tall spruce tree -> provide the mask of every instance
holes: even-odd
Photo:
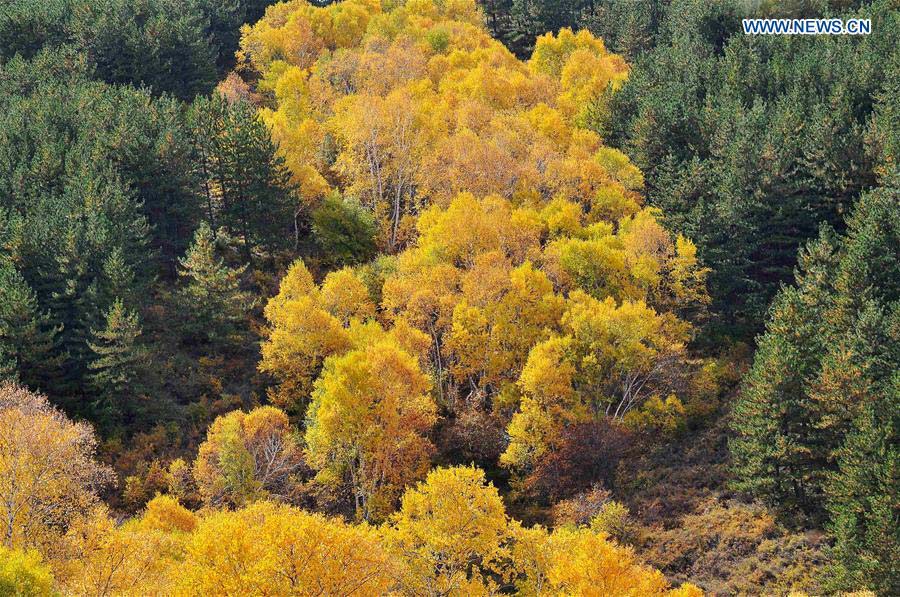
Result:
[[[897,466],[898,426],[898,377],[900,369],[900,186],[896,174],[882,187],[863,196],[848,223],[848,232],[842,239],[827,231],[801,255],[796,286],[784,288],[773,305],[766,333],[760,338],[759,349],[733,413],[735,437],[731,444],[737,488],[765,501],[796,522],[803,520],[797,515],[804,512],[812,522],[830,527],[836,539],[834,582],[842,590],[866,586],[892,595],[898,585],[897,553],[900,510]]]
[[[835,541],[828,585],[833,591],[852,591],[864,587],[884,595],[900,594],[900,509],[897,498],[900,493],[900,448],[898,442],[900,423],[900,374],[895,374],[891,389],[878,400],[866,406],[854,421],[852,429],[839,453],[839,468],[832,476],[827,488],[830,520],[829,529]]]
[[[801,257],[797,285],[785,288],[773,304],[766,333],[760,340],[753,367],[745,380],[745,385],[733,410],[733,421],[738,434],[732,444],[736,476],[735,487],[765,499],[785,511],[811,512],[822,505],[823,455],[815,423],[810,417],[808,380],[816,376],[825,350],[822,323],[833,306],[833,278],[837,260],[835,235],[825,231],[819,241],[812,244]]]
[[[270,0],[192,0],[193,4],[207,18],[207,32],[216,50],[219,68],[222,73],[235,64],[235,53],[238,48],[242,25],[254,23],[262,17],[267,6],[271,4]]]
[[[85,55],[97,77],[109,83],[149,87],[157,94],[167,93],[184,100],[189,100],[201,93],[209,92],[216,83],[216,52],[207,33],[208,19],[191,1],[167,0],[103,0],[99,2],[80,2],[74,7],[69,28],[71,42]]]
[[[236,268],[228,267],[221,258],[216,255],[216,240],[211,228],[204,221],[196,231],[193,243],[180,263],[181,267],[179,273],[184,283],[176,295],[176,303],[181,315],[180,328],[185,345],[221,350],[235,340],[244,327],[247,313],[252,304],[251,296],[240,289],[241,276],[248,269],[246,265]]]
[[[42,389],[72,414],[91,416],[86,397],[90,362],[96,357],[88,344],[93,341],[92,331],[105,329],[106,315],[116,298],[121,298],[128,309],[140,311],[153,299],[152,289],[158,278],[175,278],[179,255],[183,254],[200,219],[198,179],[192,169],[193,149],[182,103],[169,98],[157,99],[147,92],[90,81],[72,53],[46,51],[27,61],[17,57],[0,65],[0,242],[37,301],[37,312],[49,317],[49,328],[57,330],[53,346],[43,363],[58,362],[60,367],[46,368],[25,382]]]
[[[46,46],[55,46],[64,43],[66,35],[66,25],[71,14],[73,0],[6,0],[0,10],[0,59],[8,59],[17,54],[29,58]]]
[[[699,0],[674,0],[666,9],[653,49],[637,58],[626,85],[613,97],[611,118],[600,130],[611,144],[621,147],[645,174],[647,200],[661,208],[669,224],[698,243],[698,254],[712,269],[710,280],[717,333],[747,338],[760,331],[767,307],[782,283],[789,282],[799,248],[815,236],[822,221],[841,231],[845,216],[861,193],[876,186],[888,169],[878,163],[891,155],[880,148],[896,147],[897,126],[891,124],[895,94],[900,13],[887,1],[866,2],[862,8],[837,2],[792,3],[703,2]],[[845,16],[871,18],[878,34],[810,39],[804,36],[747,36],[738,34],[742,16],[831,15],[842,9]]]
[[[208,219],[213,226],[222,226],[233,236],[241,239],[246,260],[251,261],[254,249],[259,248],[271,252],[290,247],[293,241],[294,199],[289,174],[265,125],[258,117],[255,108],[246,101],[229,102],[220,93],[208,97],[198,98],[192,107],[190,117],[193,127]]]
[[[147,351],[141,344],[140,338],[142,331],[137,313],[126,308],[122,300],[117,299],[107,312],[105,325],[102,329],[92,330],[92,339],[88,344],[95,356],[89,365],[90,373],[88,379],[95,394],[92,403],[94,411],[94,419],[109,424],[122,423],[122,418],[133,410],[135,401],[141,391],[141,382],[142,372],[147,364]]]
[[[56,364],[51,354],[58,329],[51,325],[47,314],[40,311],[35,293],[12,264],[0,260],[0,379],[17,379],[31,387],[40,387],[42,379]]]

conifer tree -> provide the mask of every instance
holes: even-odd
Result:
[[[184,258],[180,259],[180,276],[185,283],[177,292],[176,302],[182,321],[182,339],[186,344],[199,343],[215,348],[222,348],[239,330],[251,303],[250,295],[240,290],[240,280],[247,267],[246,265],[236,268],[228,267],[221,258],[216,255],[216,241],[212,230],[207,223],[202,223],[195,233],[194,240]]]
[[[128,262],[120,247],[114,247],[103,262],[102,285],[102,293],[111,303],[120,298],[126,306],[136,307],[142,303],[141,291],[147,286],[147,280],[137,280],[134,270]]]
[[[801,272],[798,276],[798,287],[786,287],[773,304],[766,334],[761,338],[753,367],[746,379],[740,398],[734,407],[733,418],[738,434],[731,444],[736,474],[735,487],[753,494],[763,496],[786,511],[794,507],[808,510],[821,504],[821,451],[816,444],[817,431],[808,417],[807,379],[814,377],[824,350],[820,326],[833,304],[831,291],[836,263],[836,240],[826,231],[800,258]]]
[[[879,401],[864,408],[853,424],[853,428],[840,452],[839,468],[828,485],[830,523],[829,528],[835,540],[830,588],[836,591],[850,591],[863,587],[885,595],[900,594],[900,511],[897,501],[900,490],[898,431],[900,427],[900,375],[895,375],[893,385]]]
[[[674,0],[666,6],[654,49],[641,54],[621,91],[614,96],[612,113],[603,136],[613,145],[622,148],[645,174],[647,199],[662,209],[668,223],[697,242],[699,258],[712,268],[710,284],[714,311],[721,315],[716,332],[747,338],[759,332],[768,307],[781,284],[790,282],[798,250],[816,235],[819,223],[825,222],[842,232],[843,218],[863,191],[873,188],[889,167],[896,167],[896,82],[898,14],[889,2],[806,2],[768,2],[762,3]],[[740,19],[747,16],[834,16],[839,13],[878,22],[879,34],[855,40],[842,36],[814,40],[800,36],[739,36]],[[799,81],[816,81],[810,87]]]
[[[0,378],[17,378],[28,385],[35,386],[39,385],[41,374],[52,366],[50,353],[58,329],[50,325],[48,315],[40,311],[35,293],[12,264],[0,262]]]
[[[796,521],[803,511],[816,522],[828,522],[836,537],[837,585],[843,589],[858,588],[862,578],[873,580],[889,594],[896,588],[897,511],[896,507],[897,479],[896,465],[898,388],[896,374],[900,367],[900,193],[892,181],[887,186],[863,195],[848,223],[848,234],[841,239],[827,232],[801,256],[796,286],[783,289],[773,307],[766,334],[761,337],[754,365],[733,411],[733,428],[738,433],[730,445],[736,474],[736,487],[764,500]]]
[[[0,58],[8,59],[17,54],[27,57],[31,57],[46,45],[56,45],[62,42],[65,34],[65,24],[71,14],[72,0],[19,0],[5,3],[3,9],[0,13]]]
[[[246,259],[250,262],[253,249],[259,246],[269,251],[289,247],[293,240],[293,198],[290,177],[265,124],[257,116],[255,108],[246,101],[230,103],[220,94],[195,100],[191,113],[207,215],[211,223],[226,228],[231,235],[241,238]]]
[[[272,3],[268,0],[192,0],[192,2],[208,21],[206,30],[217,53],[217,61],[221,73],[234,65],[235,58],[234,54],[239,44],[241,27],[246,24],[251,24],[255,22],[264,14],[266,7]]]
[[[133,400],[140,391],[140,380],[147,353],[140,343],[140,338],[142,331],[137,313],[127,309],[121,300],[117,299],[106,314],[106,326],[102,329],[92,331],[93,340],[88,345],[96,357],[88,366],[90,370],[89,379],[91,385],[96,393],[93,406],[99,418],[108,422],[117,421],[132,408]]]
[[[72,40],[93,64],[96,76],[111,84],[129,84],[148,87],[158,94],[168,93],[184,100],[189,100],[198,94],[211,90],[216,80],[216,53],[206,32],[209,19],[191,2],[178,2],[174,0],[104,0],[73,11],[73,17],[69,26]]]

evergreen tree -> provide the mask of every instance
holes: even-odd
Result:
[[[127,306],[136,306],[142,304],[141,295],[148,285],[149,280],[137,278],[131,265],[125,257],[120,247],[114,247],[109,253],[103,263],[103,274],[101,278],[102,286],[102,293],[107,299],[107,303],[111,298],[120,300]]]
[[[870,486],[872,500],[890,489],[892,464],[885,470],[883,457],[896,447],[896,372],[900,367],[900,189],[892,184],[863,196],[848,223],[848,234],[840,240],[827,231],[801,257],[796,286],[783,289],[772,308],[766,334],[760,338],[757,356],[732,414],[736,436],[731,445],[737,489],[749,492],[795,517],[801,511],[820,522],[830,514],[843,550],[861,550],[861,559],[872,546],[866,542],[897,527],[885,527],[885,512],[865,509],[863,487]],[[873,477],[859,477],[866,468]],[[884,567],[886,560],[871,564]],[[858,531],[850,531],[851,521]]]
[[[244,100],[231,104],[221,95],[215,94],[208,98],[199,98],[192,107],[191,119],[204,189],[207,216],[214,225],[222,226],[233,236],[239,237],[243,242],[245,258],[250,262],[254,248],[259,247],[270,252],[290,247],[293,240],[292,230],[294,200],[289,174],[265,125],[257,116],[255,108]]]
[[[520,52],[523,56],[530,53],[538,36],[548,32],[556,32],[563,27],[577,27],[581,11],[588,4],[583,0],[512,0],[511,7],[511,18],[513,31],[510,40],[514,47],[521,48]]]
[[[96,418],[107,423],[119,422],[121,417],[133,409],[134,400],[140,392],[140,381],[143,369],[146,365],[147,350],[140,345],[140,338],[142,331],[137,313],[127,309],[121,300],[116,300],[106,314],[106,326],[99,330],[92,330],[92,341],[88,344],[95,356],[89,365],[90,372],[89,381],[95,393],[95,397],[92,403]]]
[[[235,61],[235,52],[239,46],[241,27],[245,24],[253,24],[262,17],[267,6],[271,4],[270,0],[192,0],[197,9],[207,18],[208,23],[207,32],[217,52],[217,61],[220,72],[224,72],[233,66]]]
[[[0,204],[25,215],[27,225],[42,226],[49,240],[65,236],[48,228],[71,222],[62,213],[77,206],[77,199],[60,198],[69,189],[83,199],[91,195],[80,187],[98,193],[98,186],[118,186],[127,198],[119,202],[120,216],[132,222],[113,222],[117,236],[135,221],[135,210],[145,218],[143,235],[148,236],[152,252],[135,250],[134,245],[123,247],[123,256],[138,277],[161,272],[174,276],[178,255],[184,254],[199,219],[198,180],[187,165],[193,160],[193,147],[181,103],[169,98],[155,99],[146,92],[91,83],[70,54],[62,52],[43,54],[32,61],[14,60],[3,66],[0,120]],[[94,208],[93,219],[101,217]]]
[[[560,28],[587,29],[597,36],[602,38],[609,49],[626,57],[631,60],[653,47],[669,0],[478,0],[486,16],[486,24],[493,37],[500,40],[521,59],[528,59],[533,49],[537,37],[548,32],[557,32]]]
[[[17,54],[29,58],[46,46],[54,46],[63,43],[66,33],[65,26],[71,13],[73,0],[6,0],[0,13],[0,59],[8,59]]]
[[[95,113],[83,126],[92,128],[94,151],[112,164],[121,180],[135,196],[136,202],[149,225],[148,238],[151,250],[139,256],[146,262],[140,267],[134,267],[139,281],[153,274],[175,278],[178,256],[184,253],[201,218],[201,206],[199,200],[199,178],[189,165],[195,160],[191,130],[185,117],[183,103],[172,98],[154,98],[147,92],[124,88],[104,87],[97,88],[96,94],[99,98]],[[136,256],[125,253],[126,260],[133,260]]]
[[[740,398],[734,407],[732,418],[739,435],[732,441],[731,449],[735,466],[735,488],[764,498],[784,511],[794,509],[807,512],[821,504],[821,455],[816,444],[816,430],[808,415],[805,381],[816,373],[821,350],[818,324],[829,306],[827,293],[815,292],[814,297],[806,296],[797,288],[788,288],[775,300],[766,333],[760,340],[753,367],[746,379]],[[827,242],[820,242],[813,246],[801,263],[801,270],[827,269],[828,264],[814,261],[820,254],[830,258],[831,252]]]
[[[888,175],[900,167],[900,76],[888,77],[883,88],[876,96],[876,102],[867,137],[870,150],[879,165],[879,174]],[[891,62],[888,66],[889,72],[900,73],[900,52],[891,57]]]
[[[831,581],[833,590],[853,590],[863,586],[884,595],[900,593],[900,473],[900,309],[900,196],[896,174],[886,182],[895,185],[864,197],[850,225],[854,234],[837,281],[839,292],[834,318],[848,329],[844,337],[835,339],[823,361],[822,371],[811,395],[822,413],[820,425],[831,445],[840,445],[833,455],[838,468],[829,474],[825,487],[830,530],[835,540]]]
[[[78,397],[83,390],[87,366],[92,357],[88,344],[92,329],[101,325],[114,297],[110,293],[112,283],[107,278],[113,264],[108,258],[117,251],[138,263],[146,256],[146,224],[133,201],[133,196],[114,175],[102,168],[95,172],[85,165],[84,171],[63,176],[63,180],[54,181],[63,188],[42,187],[47,191],[29,202],[29,195],[36,190],[15,191],[7,196],[0,195],[0,202],[9,201],[10,213],[17,229],[9,248],[14,260],[22,265],[20,273],[35,293],[39,311],[46,313],[53,328],[59,330],[49,359],[61,361],[61,367],[34,383],[62,402],[69,397],[73,406],[83,403]],[[35,164],[39,168],[48,164]]]
[[[766,309],[781,284],[790,280],[798,248],[814,237],[822,221],[841,231],[844,216],[861,193],[876,186],[886,173],[885,158],[889,161],[897,128],[889,123],[896,100],[893,72],[899,56],[896,41],[900,26],[900,14],[887,2],[873,2],[848,16],[871,18],[879,34],[852,39],[848,36],[813,39],[801,36],[740,36],[740,18],[748,16],[833,16],[825,2],[783,4],[675,0],[666,8],[655,38],[657,47],[637,58],[629,79],[613,100],[610,120],[599,129],[611,143],[624,149],[645,174],[647,200],[661,208],[671,226],[696,241],[699,255],[712,269],[710,287],[719,324],[714,332],[746,338],[760,331]],[[834,10],[858,10],[837,2]]]
[[[853,428],[840,452],[839,467],[828,485],[830,522],[829,529],[835,540],[831,570],[831,589],[837,591],[852,591],[864,587],[885,595],[899,594],[900,590],[900,511],[896,497],[900,494],[900,455],[898,426],[900,422],[900,375],[895,375],[892,386],[880,400],[866,406],[854,422]]]
[[[653,48],[669,0],[596,0],[589,5],[593,8],[581,17],[581,24],[603,40],[610,50],[622,55],[632,62],[644,52]]]
[[[12,264],[0,261],[0,379],[16,378],[32,387],[39,387],[42,374],[46,373],[54,365],[51,353],[58,330],[50,325],[48,316],[40,311],[35,293]]]
[[[98,74],[103,77],[116,76],[129,83],[144,83],[179,95],[198,83],[207,86],[214,82],[213,68],[221,75],[234,66],[242,25],[255,23],[263,14],[270,0],[187,0],[176,4],[168,0],[25,0],[5,0],[0,16],[0,59],[8,59],[17,54],[27,58],[33,57],[43,49],[74,45],[88,51],[97,62]],[[184,70],[165,73],[165,65],[180,55],[184,58]],[[121,49],[121,55],[115,56],[115,48]]]
[[[100,2],[87,2],[75,8],[69,27],[73,44],[83,52],[93,67],[97,77],[108,83],[150,87],[156,94],[168,93],[187,101],[198,94],[208,92],[213,88],[216,78],[216,53],[207,34],[208,19],[193,3],[174,0],[104,0]]]
[[[214,349],[223,348],[240,330],[251,305],[250,294],[240,291],[240,280],[247,267],[229,268],[216,254],[216,242],[212,229],[203,222],[196,232],[193,243],[180,263],[181,267],[179,274],[186,283],[178,291],[176,302],[182,316],[181,329],[183,341],[189,345],[204,344]]]
[[[184,254],[199,219],[198,180],[190,167],[194,151],[182,104],[172,99],[155,99],[147,92],[89,81],[68,52],[43,52],[28,62],[18,57],[0,66],[0,233],[3,245],[27,285],[33,290],[38,312],[48,316],[48,327],[57,330],[52,349],[43,361],[60,365],[21,380],[44,390],[73,414],[90,416],[84,394],[94,354],[88,344],[93,341],[92,330],[105,328],[107,312],[118,297],[128,309],[141,311],[153,298],[152,288],[158,276],[175,277],[178,255]]]

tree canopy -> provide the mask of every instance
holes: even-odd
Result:
[[[897,414],[900,391],[900,171],[900,11],[895,0],[337,0],[6,0],[0,20],[0,595],[521,595],[898,594]],[[871,18],[870,35],[744,36],[741,18]]]

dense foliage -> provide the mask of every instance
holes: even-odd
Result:
[[[187,594],[619,595],[786,594],[900,590],[897,433],[900,390],[900,171],[900,8],[892,0],[767,2],[674,0],[352,0],[332,2],[236,0],[11,0],[0,12],[0,595]],[[872,17],[873,35],[824,37],[744,36],[742,16],[824,16]]]
[[[701,591],[688,583],[672,591],[662,574],[641,564],[630,549],[612,544],[602,531],[584,528],[549,531],[537,526],[527,530],[509,518],[497,491],[477,468],[458,467],[434,469],[426,480],[404,492],[401,509],[378,530],[364,523],[352,524],[270,501],[259,501],[235,510],[211,510],[195,515],[170,496],[155,496],[138,517],[118,526],[104,508],[93,505],[97,500],[86,471],[100,470],[90,459],[90,432],[82,425],[70,423],[47,405],[45,398],[12,385],[0,386],[0,418],[17,417],[22,428],[30,429],[33,441],[58,458],[43,463],[24,455],[11,460],[4,453],[0,465],[5,479],[20,478],[30,483],[0,485],[0,511],[9,522],[0,551],[0,586],[12,594],[50,595],[54,585],[66,594],[290,594],[303,595],[363,592],[367,594],[490,594],[501,588],[525,592],[581,593],[588,587],[602,587],[603,594],[635,591],[642,595],[701,596]],[[225,418],[210,434],[227,433],[233,419],[263,456],[274,428],[282,424],[276,410],[266,406],[245,416]],[[62,475],[46,475],[37,465],[64,469]],[[43,556],[33,546],[44,545]],[[82,468],[79,478],[70,474]],[[68,450],[55,450],[57,443]]]
[[[739,486],[793,515],[803,511],[814,517],[827,517],[837,540],[836,584],[844,589],[860,584],[864,577],[871,586],[889,595],[898,589],[895,567],[900,542],[896,497],[900,488],[897,466],[900,347],[900,229],[900,191],[892,185],[862,196],[849,221],[846,237],[838,238],[828,229],[802,253],[796,285],[783,290],[776,299],[743,394],[735,406],[734,417],[738,435],[733,444]]]
[[[700,257],[715,271],[711,280],[716,309],[735,333],[758,331],[766,308],[781,283],[789,280],[799,247],[816,234],[821,221],[841,229],[844,218],[861,192],[877,185],[895,162],[878,139],[895,138],[897,125],[876,117],[897,101],[889,86],[896,85],[900,20],[890,2],[876,2],[861,11],[843,14],[870,18],[880,34],[861,37],[748,36],[737,34],[744,11],[727,5],[674,1],[658,47],[639,58],[628,84],[618,97],[608,132],[645,173],[648,195],[663,210],[669,223],[697,241]]]
[[[585,28],[602,38],[608,47],[634,61],[629,79],[610,106],[610,117],[591,125],[609,144],[624,151],[644,173],[648,202],[662,208],[666,223],[695,240],[702,261],[712,268],[711,289],[718,324],[711,329],[714,333],[747,338],[761,330],[767,307],[781,283],[789,281],[799,248],[816,235],[821,221],[840,229],[859,193],[875,186],[896,165],[890,139],[896,139],[896,121],[881,117],[895,106],[898,25],[895,1],[799,0],[772,2],[674,0],[482,1],[491,31],[521,56],[529,53],[539,35],[565,27]],[[876,36],[743,36],[742,17],[829,17],[833,16],[871,18]]]
[[[268,2],[257,0],[186,0],[9,0],[0,12],[0,59],[9,59],[16,55],[29,59],[45,49],[67,48],[80,54],[94,77],[110,83],[128,83],[137,87],[146,86],[158,93],[169,93],[184,100],[212,89],[219,75],[234,62],[233,55],[238,43],[240,26],[261,17]]]

